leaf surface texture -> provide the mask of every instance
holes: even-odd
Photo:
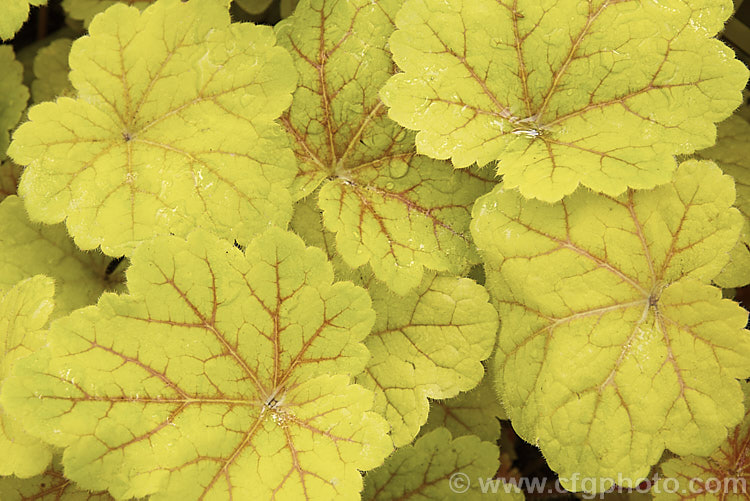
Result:
[[[502,323],[495,367],[500,395],[515,429],[525,440],[538,444],[551,467],[569,480],[574,471],[586,476],[612,478],[643,478],[666,447],[678,454],[710,454],[743,417],[742,392],[736,379],[750,376],[750,338],[744,329],[748,313],[734,302],[722,299],[720,289],[707,285],[725,265],[738,238],[743,216],[732,206],[734,199],[733,181],[709,161],[682,162],[672,183],[649,191],[629,191],[617,198],[580,191],[556,205],[521,198],[517,191],[499,187],[476,203],[473,227],[475,239],[486,260],[487,287],[497,304]]]
[[[713,38],[732,11],[732,1],[674,0],[654,1],[502,0],[408,0],[396,19],[397,29],[389,43],[401,72],[392,77],[381,92],[392,119],[417,132],[417,151],[434,158],[450,159],[457,168],[499,160],[497,167],[508,188],[519,187],[524,196],[553,202],[573,192],[579,184],[615,196],[630,188],[648,188],[669,181],[676,166],[672,155],[710,146],[716,137],[714,123],[725,119],[740,103],[748,72],[728,47]]]
[[[162,0],[144,11],[118,4],[96,18],[89,28],[89,35],[74,41],[70,56],[70,78],[78,96],[40,104],[28,110],[30,120],[16,131],[10,153],[16,162],[26,166],[19,188],[32,219],[50,224],[64,221],[79,247],[89,249],[99,246],[110,256],[129,254],[139,242],[156,234],[172,233],[184,236],[196,226],[204,226],[244,244],[270,224],[286,225],[291,217],[291,200],[287,189],[293,177],[293,158],[280,127],[273,122],[289,104],[296,77],[287,51],[276,46],[271,28],[229,23],[228,11],[215,0],[190,1]]]
[[[229,243],[198,230],[186,240],[165,236],[138,247],[128,272],[129,296],[103,295],[97,306],[81,309],[53,324],[47,349],[19,364],[14,381],[3,387],[2,402],[27,424],[29,431],[66,450],[63,460],[67,476],[92,492],[107,489],[116,497],[153,495],[150,499],[351,499],[362,489],[361,471],[380,465],[392,447],[385,420],[371,411],[374,394],[349,380],[362,370],[370,354],[362,343],[375,318],[366,292],[348,282],[333,283],[332,269],[319,249],[306,248],[299,237],[275,228],[254,239],[243,254]]]
[[[469,230],[470,207],[475,198],[492,188],[492,173],[454,172],[449,164],[416,154],[413,135],[388,118],[385,107],[378,97],[378,90],[395,70],[386,44],[394,28],[392,19],[402,3],[392,0],[372,2],[367,0],[308,0],[300,3],[293,16],[276,26],[279,43],[291,52],[301,80],[291,107],[282,120],[297,156],[298,170],[293,189],[295,198],[307,196],[319,187],[318,202],[326,228],[336,234],[336,249],[352,269],[369,264],[378,278],[399,294],[405,294],[419,286],[425,269],[458,273],[477,258],[471,247]]]

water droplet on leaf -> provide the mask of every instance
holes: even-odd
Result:
[[[391,163],[389,171],[392,178],[397,179],[403,177],[407,173],[409,166],[407,162],[398,158]]]

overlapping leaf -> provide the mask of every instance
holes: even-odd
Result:
[[[619,478],[644,478],[666,447],[678,454],[710,454],[743,415],[742,394],[737,378],[750,377],[750,337],[744,329],[748,313],[732,301],[721,299],[721,290],[706,284],[723,268],[738,237],[743,217],[734,207],[734,182],[712,163],[692,160],[681,164],[672,183],[650,191],[629,191],[617,199],[581,190],[555,206],[522,198],[516,190],[506,190],[501,186],[476,203],[472,231],[486,261],[487,288],[497,302],[502,324],[497,355],[497,376],[503,403],[517,433],[540,447],[551,467],[569,479],[574,471],[588,477]]]
[[[289,104],[295,80],[294,69],[287,51],[276,46],[271,28],[242,24],[229,26],[229,12],[215,0],[160,0],[144,11],[116,4],[91,23],[88,36],[75,41],[70,53],[71,81],[78,93],[77,99],[64,98],[30,108],[29,121],[17,129],[9,154],[26,168],[19,187],[32,219],[50,223],[64,221],[80,248],[90,249],[101,245],[103,252],[115,256],[131,253],[137,243],[156,234],[186,234],[196,226],[206,226],[220,234],[246,244],[256,232],[276,223],[285,225],[291,216],[291,200],[287,189],[293,178],[293,157],[280,127],[273,122]]]
[[[743,225],[738,242],[732,250],[730,260],[720,274],[713,280],[717,285],[728,288],[735,287],[741,287],[750,283],[750,220],[746,219]]]
[[[16,61],[12,48],[8,45],[0,45],[0,161],[5,160],[9,139],[9,130],[15,127],[21,117],[29,96],[28,89],[22,84],[23,72],[22,65]],[[5,18],[5,13],[0,17]]]
[[[485,374],[481,361],[490,356],[495,343],[498,321],[497,313],[491,305],[486,290],[469,279],[441,276],[427,273],[419,287],[413,292],[404,297],[397,296],[380,284],[372,283],[368,286],[377,318],[372,333],[364,340],[372,356],[363,374],[356,381],[376,392],[375,409],[387,418],[392,427],[393,440],[397,447],[410,443],[427,420],[429,408],[428,398],[449,398],[475,387]]]
[[[60,96],[74,96],[75,92],[68,78],[69,68],[68,61],[72,40],[65,38],[60,38],[52,42],[38,51],[33,64],[34,79],[31,85],[31,94],[33,103],[39,103],[43,101],[53,100]]]
[[[138,246],[128,272],[129,296],[104,295],[96,307],[84,308],[52,324],[48,349],[18,364],[15,377],[3,386],[2,404],[25,422],[28,430],[65,449],[65,475],[92,491],[107,489],[116,497],[155,495],[150,499],[351,499],[362,489],[361,471],[380,465],[392,448],[386,421],[372,411],[373,393],[348,381],[364,367],[369,355],[362,342],[375,320],[367,293],[349,282],[333,283],[332,269],[319,249],[306,249],[299,237],[273,228],[248,245],[245,255],[231,244],[202,231],[192,232],[187,241],[164,236]]]
[[[499,451],[494,443],[481,441],[477,436],[464,436],[454,439],[446,428],[439,428],[416,440],[414,445],[408,445],[396,451],[383,466],[367,474],[365,481],[365,489],[362,500],[453,500],[480,499],[483,494],[479,480],[486,481],[493,478],[498,466]],[[522,500],[524,496],[511,487],[503,485],[501,481],[497,480],[497,494],[490,491],[487,495],[497,499]]]
[[[104,291],[125,291],[124,278],[121,268],[107,271],[112,259],[97,252],[81,252],[68,236],[63,225],[47,226],[30,222],[20,199],[14,195],[0,202],[0,219],[4,228],[0,235],[0,288],[9,288],[19,281],[39,274],[43,274],[53,278],[56,284],[56,292],[54,317],[65,315],[75,309],[95,303]]]
[[[475,198],[490,189],[492,175],[480,176],[473,172],[454,172],[449,164],[415,155],[413,136],[388,118],[377,91],[394,70],[386,43],[393,30],[392,18],[402,3],[395,0],[372,2],[368,0],[307,0],[299,4],[293,16],[277,26],[278,42],[291,51],[300,75],[300,83],[289,111],[282,119],[297,153],[298,173],[294,188],[297,198],[303,198],[320,186],[319,201],[326,228],[336,233],[337,249],[349,266],[355,268],[370,263],[377,278],[403,295],[420,284],[424,268],[457,273],[476,258],[470,247],[468,231],[469,209]]]
[[[46,4],[48,0],[4,0],[2,7],[2,15],[0,15],[0,39],[7,40],[11,39],[27,19],[29,14],[30,6],[36,6]],[[0,61],[0,69],[2,64]]]
[[[409,443],[424,424],[430,408],[428,398],[445,399],[474,387],[482,377],[483,371],[480,361],[488,357],[494,344],[498,322],[496,312],[487,302],[486,291],[471,280],[440,276],[428,272],[417,290],[404,297],[397,297],[369,274],[350,269],[335,251],[333,235],[323,227],[320,213],[310,197],[297,203],[291,227],[309,244],[321,248],[331,258],[337,278],[351,280],[367,287],[373,298],[377,319],[373,332],[365,341],[372,355],[365,373],[358,378],[359,383],[376,391],[376,409],[386,417],[393,428],[392,433],[397,446]],[[479,397],[474,390],[450,400],[432,402],[433,413],[437,405],[446,410],[443,423],[433,422],[431,429],[444,424],[457,434],[480,433],[485,440],[500,427],[494,417],[500,408],[493,390],[483,391]]]
[[[113,497],[105,492],[92,493],[82,489],[65,477],[60,459],[56,457],[50,467],[40,475],[26,479],[22,479],[11,477],[0,477],[0,499],[6,501],[114,501]]]
[[[54,287],[51,279],[40,275],[19,282],[11,288],[4,290],[0,289],[0,346],[4,347],[0,355],[0,381],[4,381],[11,371],[14,362],[40,348],[45,342],[44,328],[54,305],[53,301]],[[6,414],[0,406],[0,475],[15,475],[19,477],[29,477],[42,473],[50,462],[52,455],[49,447],[38,439],[25,433],[21,423]]]
[[[95,15],[104,11],[108,8],[116,4],[120,3],[135,7],[142,10],[154,3],[157,0],[63,0],[62,3],[63,8],[70,18],[84,22],[84,26],[88,27]]]
[[[487,374],[475,389],[452,398],[441,400],[435,400],[431,402],[428,419],[419,432],[423,435],[437,428],[445,427],[456,437],[467,435],[475,435],[484,441],[495,442],[500,438],[500,426],[499,419],[507,419],[494,387],[493,374]]]
[[[719,125],[716,146],[697,152],[695,157],[713,160],[720,166],[725,173],[734,177],[737,196],[735,205],[743,215],[745,220],[740,239],[732,252],[730,261],[725,269],[715,278],[715,282],[723,287],[740,287],[750,282],[750,228],[750,125],[744,118],[736,114]]]
[[[362,267],[354,269],[347,265],[340,254],[336,251],[335,234],[327,230],[323,225],[322,214],[318,207],[316,197],[312,195],[296,202],[292,219],[289,227],[302,238],[307,245],[315,246],[323,250],[333,267],[336,280],[348,280],[360,285],[365,286],[371,282],[373,278],[371,269],[367,267]]]
[[[750,408],[746,411],[743,421],[729,433],[726,441],[708,457],[690,456],[669,459],[661,465],[661,480],[655,491],[654,499],[658,501],[675,500],[746,500],[750,498],[750,473],[747,462],[750,452]],[[750,387],[746,382],[743,386],[746,406],[749,402]]]
[[[394,59],[403,72],[392,77],[381,92],[391,117],[404,126],[417,131],[417,151],[435,158],[451,158],[456,168],[502,160],[496,165],[507,187],[519,187],[523,195],[553,202],[574,191],[579,184],[614,196],[629,188],[648,188],[669,181],[676,165],[672,155],[710,146],[715,138],[714,123],[726,118],[740,103],[748,72],[727,47],[712,38],[732,11],[732,1],[672,0],[659,1],[609,0],[502,1],[492,0],[408,0],[395,21],[399,29],[389,40]]]

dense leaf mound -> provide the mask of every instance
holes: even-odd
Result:
[[[0,5],[0,120],[0,501],[401,500],[519,499],[565,489],[595,494],[613,485],[651,485],[667,499],[728,501],[747,479],[750,334],[746,328],[750,273],[750,106],[740,107],[749,72],[719,35],[732,39],[732,0],[4,0]]]

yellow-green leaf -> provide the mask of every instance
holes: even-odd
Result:
[[[66,38],[60,38],[52,42],[38,51],[33,63],[34,79],[31,85],[31,96],[34,103],[55,99],[60,96],[74,96],[75,92],[67,77],[70,70],[68,63],[68,57],[73,40]]]
[[[736,379],[750,376],[750,334],[744,330],[748,315],[738,304],[721,298],[721,289],[707,285],[726,264],[729,251],[736,243],[743,220],[738,210],[731,207],[735,199],[733,181],[711,162],[690,160],[681,164],[672,183],[649,191],[629,191],[616,199],[582,190],[554,205],[524,199],[518,192],[501,186],[476,203],[472,231],[486,262],[487,287],[497,304],[502,323],[497,354],[497,380],[504,405],[518,435],[540,447],[550,466],[569,482],[574,472],[591,478],[632,479],[644,478],[666,448],[678,454],[710,454],[743,416],[742,392]]]
[[[30,6],[36,6],[46,4],[48,0],[4,0],[2,7],[2,15],[0,15],[0,39],[5,40],[11,39],[27,19],[29,14]]]
[[[0,477],[0,499],[5,501],[114,501],[113,497],[105,492],[92,493],[81,488],[64,476],[63,468],[59,457],[55,457],[49,468],[41,474],[27,479],[22,479],[11,477]]]
[[[499,451],[494,443],[482,441],[474,435],[453,438],[446,428],[438,428],[417,440],[413,445],[408,445],[396,451],[383,466],[367,474],[365,478],[366,487],[362,499],[366,501],[407,500],[428,500],[455,501],[487,498],[507,500],[522,500],[524,496],[513,487],[504,485],[501,480],[493,480],[498,464]],[[481,481],[489,488],[483,494]],[[492,492],[491,484],[496,487],[497,493]]]
[[[296,77],[287,51],[277,46],[271,29],[246,23],[230,25],[228,11],[216,0],[159,0],[143,12],[118,3],[94,19],[87,35],[74,41],[70,56],[70,79],[77,92],[77,99],[59,98],[55,103],[42,103],[29,110],[29,121],[17,129],[9,154],[26,168],[18,188],[32,219],[50,224],[64,221],[79,247],[87,250],[100,246],[105,253],[115,256],[131,253],[139,242],[160,234],[186,235],[193,227],[202,226],[244,244],[270,224],[286,225],[291,217],[291,199],[287,189],[293,179],[293,157],[280,127],[274,121],[289,104]]]
[[[739,287],[750,283],[750,128],[750,123],[739,115],[735,114],[719,125],[716,145],[710,148],[696,152],[695,157],[715,161],[724,172],[734,177],[737,196],[735,205],[745,217],[745,223],[739,240],[731,252],[731,258],[725,269],[713,280],[722,287]]]
[[[0,383],[8,377],[15,362],[39,349],[47,341],[43,329],[46,325],[54,304],[53,300],[54,288],[52,279],[39,275],[22,281],[6,291],[0,290],[0,346],[4,347],[0,355]],[[52,457],[50,447],[36,438],[25,433],[21,422],[7,415],[0,406],[0,475],[14,475],[24,478],[39,474],[45,470]]]
[[[369,284],[373,278],[371,269],[367,267],[361,267],[355,270],[348,266],[336,249],[335,234],[326,229],[323,224],[322,213],[318,207],[317,198],[315,193],[295,203],[294,213],[289,227],[302,238],[306,244],[317,247],[324,251],[326,256],[333,266],[335,278],[339,280],[348,280],[361,285]]]
[[[708,457],[697,456],[693,455],[669,459],[660,465],[661,472],[659,484],[654,489],[653,500],[658,501],[691,500],[710,501],[738,501],[747,500],[750,496],[748,482],[750,475],[746,461],[750,455],[750,409],[748,409],[742,422],[730,432],[725,441]],[[750,386],[746,382],[743,386],[746,404],[749,403]]]
[[[112,259],[95,251],[84,252],[77,248],[68,235],[63,225],[48,226],[33,223],[29,221],[21,200],[15,196],[11,196],[0,202],[0,219],[3,225],[3,230],[0,234],[0,288],[7,288],[22,280],[38,274],[43,274],[53,278],[56,284],[55,310],[52,317],[65,315],[75,309],[95,303],[104,291],[125,291],[123,269],[125,264],[107,272]]]
[[[80,309],[51,325],[48,348],[18,363],[14,377],[2,387],[2,405],[25,423],[28,431],[66,450],[63,459],[66,476],[93,492],[106,489],[116,498],[152,495],[151,501],[213,499],[353,499],[362,490],[361,472],[380,465],[393,448],[385,420],[372,411],[373,392],[349,381],[362,370],[370,354],[362,343],[375,317],[365,291],[349,282],[333,282],[332,268],[318,248],[306,248],[299,237],[274,227],[252,241],[244,254],[230,243],[200,230],[190,234],[187,241],[174,237],[161,237],[138,246],[127,274],[130,295],[104,294],[97,306]]]
[[[9,141],[9,131],[15,127],[21,117],[29,96],[28,89],[22,84],[23,74],[23,67],[15,58],[13,50],[9,45],[0,45],[0,162],[5,159]]]
[[[305,0],[298,5],[293,16],[276,25],[279,42],[292,53],[300,78],[292,105],[282,119],[296,153],[299,167],[292,194],[299,199],[320,188],[318,199],[326,229],[336,233],[336,249],[349,267],[356,268],[369,263],[376,277],[399,294],[406,294],[420,284],[425,269],[461,274],[469,263],[476,262],[468,230],[470,208],[476,198],[494,186],[492,174],[453,170],[449,164],[416,155],[413,135],[388,118],[377,91],[395,69],[386,43],[394,28],[391,20],[402,3],[395,0],[372,2],[368,0]]]
[[[444,399],[472,389],[477,386],[484,376],[484,368],[481,362],[490,356],[494,347],[498,325],[498,317],[484,288],[469,279],[437,275],[429,272],[415,291],[403,297],[396,295],[380,284],[371,282],[368,288],[377,317],[375,326],[365,342],[372,356],[363,374],[357,378],[357,382],[375,391],[375,409],[386,417],[391,426],[394,444],[399,447],[411,442],[428,418],[429,398]]]
[[[83,21],[85,27],[88,27],[95,15],[104,11],[108,8],[119,3],[128,5],[143,10],[157,0],[62,0],[62,6],[66,13],[74,20]]]
[[[496,442],[500,437],[501,428],[499,420],[507,418],[494,388],[493,373],[485,375],[485,376],[477,387],[468,392],[462,393],[452,398],[431,401],[428,419],[419,433],[424,434],[442,426],[449,429],[454,437],[469,435],[476,435],[485,441]]]
[[[480,166],[496,160],[507,187],[519,187],[524,196],[555,202],[582,185],[615,197],[629,188],[649,188],[669,181],[676,166],[674,156],[710,146],[715,138],[715,122],[725,119],[739,104],[749,72],[728,47],[713,38],[732,11],[732,0],[589,1],[565,0],[499,2],[495,0],[407,0],[395,20],[398,27],[389,44],[401,72],[391,78],[381,92],[391,117],[404,126],[417,131],[417,151],[438,159],[451,159],[456,167],[466,167],[477,161]]]

